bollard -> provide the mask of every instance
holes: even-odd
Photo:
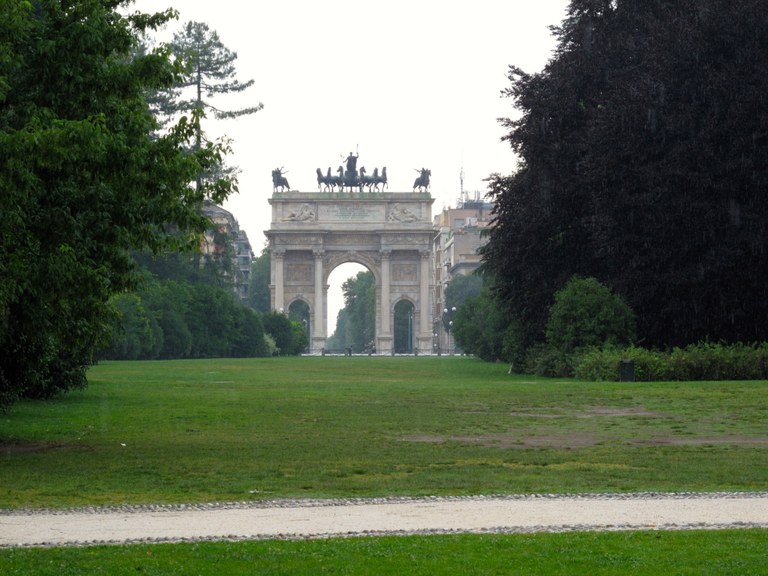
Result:
[[[624,359],[620,361],[619,372],[619,380],[623,382],[635,382],[634,361],[630,359]]]

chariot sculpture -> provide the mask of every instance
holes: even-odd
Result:
[[[338,166],[335,176],[329,166],[325,175],[319,167],[316,171],[319,191],[337,191],[341,192],[358,190],[360,192],[367,190],[368,192],[377,191],[388,187],[387,167],[383,167],[380,173],[378,168],[374,168],[373,173],[368,175],[365,167],[357,168],[357,160],[360,155],[351,153],[345,160],[346,167]]]

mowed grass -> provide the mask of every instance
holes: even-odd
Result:
[[[592,576],[626,574],[637,576],[682,575],[756,575],[768,573],[768,534],[759,530],[728,530],[724,531],[593,533],[513,535],[466,535],[338,539],[307,541],[280,541],[112,546],[88,548],[18,549],[0,550],[0,567],[4,576],[60,576],[90,574],[127,575],[131,574],[221,576],[261,574],[294,576],[326,574],[343,575],[408,576],[463,575],[523,575],[540,574],[569,576],[581,574]]]
[[[0,509],[130,504],[259,500],[292,497],[341,497],[649,491],[765,490],[768,486],[768,382],[598,383],[510,376],[505,367],[468,358],[444,357],[309,357],[272,359],[102,363],[89,372],[90,387],[47,402],[23,402],[0,416]]]

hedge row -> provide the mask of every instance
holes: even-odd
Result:
[[[761,380],[768,379],[768,343],[754,344],[735,344],[729,345],[706,343],[700,343],[683,348],[675,348],[670,351],[655,351],[633,346],[621,348],[607,347],[599,349],[594,348],[572,357],[573,361],[573,375],[577,378],[594,381],[618,381],[620,377],[620,365],[622,360],[631,360],[634,364],[634,379],[640,381],[676,381],[717,380]]]

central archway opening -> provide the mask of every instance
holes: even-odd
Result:
[[[330,273],[328,280],[328,317],[326,350],[337,352],[351,349],[353,353],[365,353],[373,350],[375,338],[375,313],[376,291],[374,275],[363,265],[350,262],[339,265]]]

